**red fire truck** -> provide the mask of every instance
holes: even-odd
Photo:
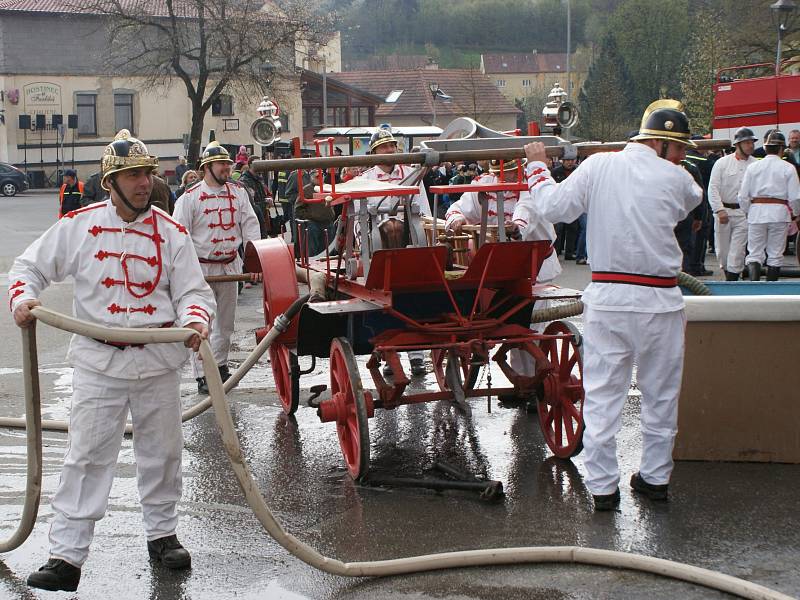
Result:
[[[751,128],[760,141],[768,129],[779,127],[786,134],[793,129],[800,129],[800,73],[786,73],[792,66],[797,67],[798,63],[786,61],[779,76],[775,76],[775,63],[763,63],[730,67],[719,70],[714,87],[714,104],[713,137],[733,139],[733,135],[736,129],[743,126]]]

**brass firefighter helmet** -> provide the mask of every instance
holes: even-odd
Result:
[[[516,158],[511,160],[503,161],[503,172],[516,171],[518,167],[518,162]],[[501,169],[501,161],[497,160],[491,160],[489,164],[489,173],[500,173]],[[524,167],[525,161],[523,158],[522,161]]]
[[[634,141],[657,139],[680,143],[691,147],[698,147],[690,138],[689,122],[684,110],[684,105],[677,100],[663,99],[651,103],[644,112],[638,134],[630,139]]]
[[[199,168],[201,168],[208,163],[218,161],[223,161],[231,163],[235,162],[231,159],[227,150],[216,141],[211,141],[205,148],[200,158]]]
[[[106,179],[113,173],[136,168],[148,168],[152,171],[157,170],[159,162],[157,157],[150,155],[144,143],[133,137],[127,129],[122,129],[116,134],[115,138],[104,150],[101,162],[101,187],[107,191],[111,191]]]
[[[389,143],[393,143],[397,144],[397,141],[390,130],[385,128],[380,128],[370,137],[369,146],[370,152],[373,152],[378,146]]]

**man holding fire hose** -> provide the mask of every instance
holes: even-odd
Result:
[[[638,364],[637,381],[642,394],[641,411],[643,450],[639,471],[632,475],[630,483],[633,491],[656,501],[666,501],[673,464],[672,451],[677,428],[677,406],[683,367],[685,318],[683,297],[676,283],[682,256],[673,231],[677,223],[702,201],[703,192],[686,170],[678,166],[692,142],[682,103],[672,100],[658,100],[645,109],[639,133],[618,153],[598,153],[587,158],[564,183],[556,184],[547,171],[545,145],[536,142],[525,147],[528,164],[526,169],[534,211],[549,222],[570,222],[584,212],[588,213],[587,247],[592,260],[592,282],[583,293],[585,361],[583,367],[585,432],[583,438],[587,486],[593,495],[595,510],[615,510],[620,501],[616,438],[630,385],[633,365]]]
[[[188,568],[192,560],[175,535],[178,518],[177,503],[181,495],[182,439],[179,368],[189,358],[182,344],[118,344],[76,335],[72,338],[68,357],[74,369],[68,448],[58,487],[51,501],[50,560],[27,579],[30,586],[48,590],[76,591],[97,522],[104,516],[128,412],[133,424],[138,486],[150,558],[172,569]],[[150,202],[158,159],[124,129],[103,152],[101,184],[111,198],[67,213],[17,258],[10,272],[9,304],[18,326],[27,327],[35,320],[30,309],[40,304],[37,298],[50,283],[74,276],[74,304],[76,317],[110,327],[188,327],[198,332],[188,344],[196,353],[215,313],[215,299],[203,276],[187,230]]]
[[[203,175],[201,181],[186,190],[176,203],[173,217],[187,229],[195,247],[204,276],[241,274],[243,261],[239,255],[239,246],[261,239],[260,224],[244,187],[236,182],[229,181],[233,162],[226,149],[215,141],[208,144],[201,156],[199,169]],[[216,300],[218,314],[211,331],[211,347],[223,381],[230,377],[227,361],[234,327],[238,292],[238,282],[219,282],[210,284]],[[199,393],[205,394],[209,392],[201,361],[193,356],[192,365]],[[252,276],[253,281],[261,281],[259,273]]]

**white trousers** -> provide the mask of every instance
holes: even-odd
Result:
[[[583,451],[587,487],[593,495],[612,494],[617,487],[620,479],[616,450],[616,436],[621,426],[622,411],[629,393],[633,364],[637,364],[637,383],[641,393],[641,426],[643,447],[639,471],[646,482],[656,485],[668,484],[673,467],[672,453],[677,427],[677,409],[683,369],[685,320],[684,312],[654,313],[621,312],[596,310],[586,305],[584,312],[584,358],[583,381],[585,390]]]
[[[518,373],[528,376],[533,376],[535,373],[535,363],[532,356],[528,353],[517,349],[512,349],[509,353],[509,366]],[[534,301],[533,311],[551,307],[552,301],[547,299]],[[529,326],[535,333],[542,333],[549,323],[545,322],[542,323],[534,323]]]
[[[748,237],[748,225],[746,215],[740,210],[727,210],[729,221],[725,224],[721,224],[717,215],[715,215],[715,244],[717,257],[722,270],[737,274],[741,273],[744,269]]]
[[[747,264],[754,263],[765,264],[764,260],[766,254],[766,266],[780,267],[783,263],[783,256],[789,226],[789,222],[774,222],[772,223],[749,223],[748,228],[748,254],[746,260]]]
[[[54,514],[50,529],[50,555],[80,567],[87,557],[95,525],[105,514],[127,417],[130,410],[134,434],[133,445],[137,469],[137,481],[147,541],[175,534],[178,519],[177,505],[182,489],[181,457],[183,445],[178,371],[158,376],[136,380],[119,379],[76,368],[73,375],[73,388],[68,445],[59,485],[51,503]],[[129,352],[136,349],[117,350]]]
[[[215,296],[217,309],[215,318],[212,322],[209,341],[215,361],[221,366],[226,365],[231,344],[231,340],[234,330],[238,291],[238,282],[223,282],[221,283],[208,283]],[[198,378],[204,375],[203,366],[197,353],[192,353],[191,361],[194,378]]]

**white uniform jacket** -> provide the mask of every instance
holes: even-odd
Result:
[[[466,220],[466,224],[480,225],[481,215],[481,206],[479,201],[478,192],[466,192],[455,202],[451,204],[445,215],[446,226],[453,222],[457,216],[462,215]],[[504,193],[504,222],[512,220],[514,209],[519,197],[519,192],[514,191]],[[496,196],[496,192],[486,192],[487,200],[487,209],[488,217],[486,222],[490,225],[497,225],[498,221]],[[487,173],[472,181],[476,185],[492,185],[497,184],[498,180],[497,176]]]
[[[751,156],[743,160],[739,159],[735,153],[723,157],[716,161],[712,169],[708,190],[708,198],[713,214],[725,209],[728,214],[739,214],[740,209],[725,208],[722,204],[739,204],[738,195],[745,172],[750,165],[759,161]]]
[[[554,244],[557,236],[554,227],[551,222],[547,221],[533,210],[533,202],[529,192],[520,192],[511,220],[518,225],[523,241],[547,240]],[[556,278],[562,271],[557,254],[554,250],[551,255],[545,260],[541,267],[536,280],[537,283],[547,283]]]
[[[16,260],[9,274],[9,306],[12,313],[23,300],[36,299],[50,283],[74,276],[74,313],[77,318],[112,327],[160,327],[172,324],[179,327],[192,323],[210,323],[216,309],[213,295],[201,272],[193,246],[185,228],[160,209],[153,207],[129,224],[120,218],[111,200],[107,200],[68,213],[40,237]],[[72,338],[68,358],[73,366],[121,379],[136,379],[164,374],[179,367],[190,356],[183,344],[152,344],[123,350],[77,334]]]
[[[792,221],[792,215],[800,214],[800,184],[795,167],[776,155],[768,155],[761,160],[757,160],[746,169],[739,194],[739,202],[748,218],[748,223],[755,224],[786,222]],[[752,199],[761,197],[788,200],[788,205],[774,204],[751,204]]]
[[[413,169],[407,165],[395,165],[391,173],[387,173],[378,166],[374,166],[363,172],[359,177],[364,179],[373,180],[390,183],[396,185],[400,185],[403,180],[410,175]],[[412,205],[418,205],[421,215],[432,216],[430,207],[424,186],[420,181],[419,188],[419,193],[412,198]],[[368,208],[377,207],[383,198],[382,196],[368,197]],[[393,206],[401,197],[392,196],[386,198],[381,206]],[[357,215],[359,208],[359,201],[355,201],[354,206]],[[402,218],[403,214],[400,210],[397,217]],[[377,220],[382,221],[384,217],[379,216]]]
[[[703,192],[686,170],[659,157],[653,149],[640,143],[628,143],[621,152],[595,154],[583,161],[566,180],[556,185],[544,163],[532,162],[525,166],[531,197],[521,197],[518,208],[530,206],[534,214],[549,222],[572,222],[583,213],[588,213],[587,249],[593,271],[664,277],[675,277],[682,266],[682,254],[673,231],[677,223],[702,201]],[[583,301],[593,308],[600,310],[658,313],[681,310],[684,304],[680,288],[660,288],[618,283],[591,283],[584,292]]]
[[[238,254],[238,246],[261,238],[260,225],[249,200],[249,195],[243,186],[235,182],[227,182],[221,188],[213,189],[203,180],[188,189],[177,201],[173,215],[176,220],[187,228],[194,244],[197,255],[203,265],[203,273],[208,273],[215,264],[219,266],[213,269],[216,275],[221,270],[222,274],[236,274],[242,272],[242,261]]]

